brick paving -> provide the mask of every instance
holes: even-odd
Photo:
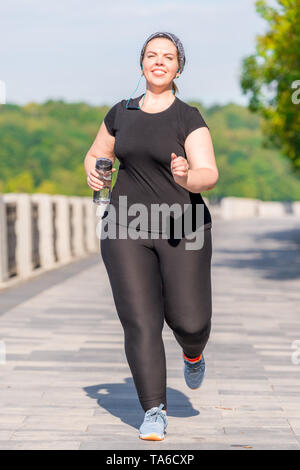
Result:
[[[0,403],[1,407],[0,430],[0,449],[230,449],[300,449],[300,227],[295,217],[287,216],[281,219],[213,220],[213,246],[212,269],[213,293],[213,321],[210,339],[205,350],[207,373],[200,391],[191,391],[185,386],[180,349],[170,329],[165,325],[163,335],[166,349],[168,372],[168,425],[166,439],[161,442],[145,442],[138,439],[138,428],[143,418],[143,412],[136,395],[123,347],[123,332],[116,313],[108,279],[100,253],[0,293],[0,339],[6,345],[6,361],[0,362]],[[295,339],[299,341],[299,354],[291,347]],[[299,358],[299,364],[293,363],[292,354]]]

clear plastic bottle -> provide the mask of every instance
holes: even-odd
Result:
[[[99,175],[99,179],[104,183],[102,190],[97,191],[94,190],[93,197],[93,202],[99,205],[103,204],[107,204],[110,202],[111,194],[112,172],[112,160],[104,157],[99,157],[101,158],[97,158],[95,168]]]

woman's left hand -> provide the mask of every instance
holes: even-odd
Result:
[[[184,187],[186,185],[188,176],[189,166],[188,162],[185,158],[181,156],[176,157],[178,156],[173,152],[171,154],[171,171],[174,179],[176,183]]]

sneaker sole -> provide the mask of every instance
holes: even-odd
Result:
[[[199,387],[193,388],[189,386],[186,384],[190,390],[199,390],[202,386],[202,382]]]
[[[162,437],[156,434],[156,433],[152,433],[147,435],[141,435],[140,433],[139,438],[143,440],[148,440],[159,441],[164,440],[164,437]]]

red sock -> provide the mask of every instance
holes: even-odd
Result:
[[[201,360],[202,354],[201,354],[195,358],[190,358],[188,357],[183,353],[184,358],[190,362],[195,363],[193,362],[197,362]]]

